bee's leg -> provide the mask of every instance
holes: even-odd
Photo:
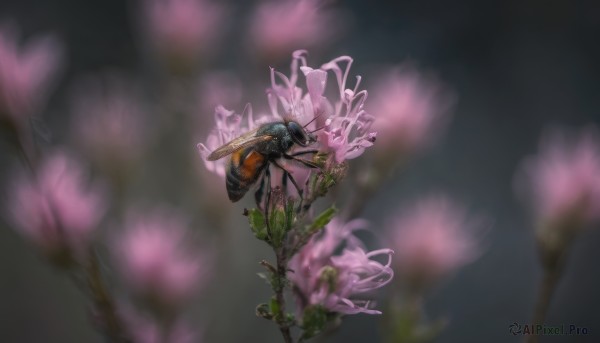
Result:
[[[282,174],[282,188],[283,190],[287,190],[287,189],[288,181],[287,183],[288,178],[288,174],[285,170]]]
[[[295,157],[294,155],[283,154],[283,156],[284,158],[296,161],[310,168],[312,168],[321,170],[321,167],[314,163],[315,162],[310,161]]]
[[[314,150],[309,150],[294,152],[296,153],[289,154],[289,156],[298,156],[308,154],[315,154],[319,152],[319,150],[313,149]]]
[[[273,164],[277,167],[283,171],[283,179],[285,182],[288,178],[291,181],[299,195],[300,199],[300,207],[298,208],[301,208],[304,199],[303,195],[303,191],[301,187],[299,187],[299,186],[295,179],[289,171],[282,166],[277,163],[277,162],[273,161]]]
[[[270,167],[268,164],[266,167],[265,173],[267,192],[264,211],[265,213],[265,222],[269,239],[271,238],[271,231],[270,226],[269,213],[271,194],[271,180]]]
[[[263,210],[262,203],[264,193],[265,183],[265,178],[263,177],[262,176],[261,181],[259,187],[255,193],[255,200],[257,205],[260,210]]]

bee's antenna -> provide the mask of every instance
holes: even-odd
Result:
[[[317,119],[324,113],[322,112],[320,113],[307,123],[302,127],[305,128]]]
[[[323,126],[319,128],[309,132],[311,134],[320,130],[324,129],[326,126]]]

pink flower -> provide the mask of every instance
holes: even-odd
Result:
[[[519,193],[532,203],[538,222],[543,223],[559,223],[566,220],[575,225],[587,225],[600,222],[600,140],[595,128],[584,129],[578,136],[570,137],[560,132],[553,132],[545,134],[541,140],[539,153],[526,159],[522,165],[516,180],[516,187]]]
[[[366,90],[358,91],[361,78],[357,76],[357,81],[353,89],[346,89],[347,78],[353,59],[347,56],[339,57],[325,64],[318,69],[311,68],[307,64],[305,50],[294,51],[291,69],[291,74],[289,78],[281,73],[271,70],[271,87],[267,91],[271,110],[274,117],[281,117],[290,116],[297,119],[301,124],[308,123],[316,117],[321,120],[316,120],[306,128],[312,130],[318,125],[324,124],[323,130],[319,132],[318,140],[321,150],[332,153],[337,163],[358,157],[363,153],[365,148],[372,146],[376,136],[370,129],[373,119],[363,108],[368,94]],[[338,94],[330,99],[325,97],[326,84],[329,70],[333,72],[336,78]],[[307,93],[298,87],[299,71],[301,71],[307,86]],[[342,69],[341,63],[346,63]]]
[[[320,149],[333,155],[337,163],[360,156],[365,148],[372,146],[376,133],[369,131],[374,117],[367,114],[363,109],[367,94],[366,90],[358,91],[360,76],[353,90],[345,89],[347,77],[352,60],[350,57],[340,57],[316,69],[307,66],[306,51],[296,51],[293,55],[290,78],[271,68],[271,87],[267,89],[267,97],[271,113],[253,120],[251,108],[247,106],[244,112],[247,117],[247,124],[242,123],[241,117],[219,106],[216,110],[216,127],[208,137],[206,144],[199,143],[198,147],[208,169],[224,177],[227,158],[216,161],[206,161],[206,157],[216,148],[264,123],[284,120],[282,118],[292,118],[309,131],[315,130],[319,126],[324,125],[318,139]],[[279,163],[288,170],[300,185],[304,185],[311,171],[303,166],[283,160]],[[334,71],[340,91],[331,100],[325,97],[327,78],[329,70]],[[306,84],[306,92],[297,85],[301,76]],[[277,183],[281,178],[276,174],[273,179]],[[347,63],[343,71],[340,65],[343,62]],[[288,182],[288,188],[293,187]],[[275,169],[274,174],[278,173]]]
[[[18,45],[19,36],[12,27],[2,27],[0,31],[0,116],[15,123],[21,123],[38,110],[48,90],[50,83],[58,68],[62,56],[60,45],[54,37],[46,36],[32,40],[21,48]]]
[[[323,10],[323,0],[281,0],[279,1],[264,1],[258,5],[251,18],[249,32],[252,51],[258,52],[264,57],[269,59],[283,57],[298,48],[310,48],[320,46],[332,40],[339,33],[342,22],[340,14],[331,10],[327,11]]]
[[[205,263],[208,256],[192,251],[193,247],[188,245],[185,229],[186,225],[185,220],[179,215],[163,209],[157,209],[144,213],[129,213],[125,225],[125,232],[117,239],[115,257],[122,276],[131,289],[132,293],[144,299],[149,299],[167,308],[179,306],[192,297],[194,293],[205,280],[208,274],[208,268]]]
[[[145,18],[148,34],[156,49],[166,57],[191,63],[203,55],[209,54],[215,49],[218,36],[221,32],[225,13],[225,9],[218,1],[202,0],[143,0]]]
[[[355,220],[344,224],[335,219],[326,226],[321,235],[314,236],[289,262],[288,278],[293,284],[297,301],[301,310],[309,305],[321,305],[329,311],[344,314],[354,314],[358,313],[377,314],[382,312],[371,309],[371,301],[356,299],[356,297],[381,287],[390,282],[393,276],[393,272],[390,266],[392,250],[388,249],[383,249],[367,252],[361,242],[353,235],[353,231],[363,227],[367,224],[361,220]],[[372,258],[382,255],[388,256],[386,264],[380,263]],[[342,246],[343,250],[339,254],[335,253]]]
[[[339,97],[334,106],[334,112],[329,117],[326,122],[326,127],[320,136],[320,141],[323,146],[335,153],[335,160],[340,163],[348,159],[352,159],[362,155],[364,149],[372,146],[376,138],[376,132],[371,131],[371,126],[375,118],[365,111],[364,107],[368,94],[366,90],[359,91],[359,86],[362,78],[359,75],[353,89],[347,87],[347,80],[353,60],[350,56],[341,56],[323,65],[321,69],[325,71],[332,71],[335,75],[339,92]],[[340,66],[344,63],[345,67]]]
[[[425,198],[413,206],[401,211],[399,215],[390,220],[389,227],[391,238],[396,252],[395,259],[395,268],[407,282],[422,286],[436,281],[463,266],[474,261],[480,254],[479,242],[475,234],[479,224],[468,217],[465,209],[443,196]]]
[[[235,114],[235,112],[227,110],[223,106],[218,106],[215,110],[215,117],[216,127],[212,130],[207,139],[206,144],[198,143],[197,147],[207,169],[224,178],[226,173],[226,168],[229,161],[225,158],[215,161],[208,161],[207,158],[212,151],[258,126],[258,122],[254,120],[251,106],[246,106],[242,115]]]
[[[98,185],[87,186],[84,171],[78,163],[61,151],[45,159],[40,168],[36,179],[26,175],[19,175],[12,187],[12,200],[10,206],[10,210],[15,227],[26,237],[50,256],[66,252],[80,254],[86,250],[90,242],[91,237],[104,213],[106,208],[102,191]]]
[[[421,74],[411,66],[404,65],[385,71],[377,81],[371,92],[372,98],[370,111],[377,119],[374,124],[374,128],[378,133],[378,149],[390,152],[397,151],[404,153],[411,153],[428,146],[435,140],[448,121],[449,110],[455,99],[441,84],[431,77]]]
[[[73,130],[77,140],[86,152],[102,164],[126,165],[138,159],[142,153],[148,139],[145,124],[146,118],[141,100],[136,88],[121,77],[112,75],[95,79],[89,79],[79,84],[71,100],[71,110],[74,116]]]

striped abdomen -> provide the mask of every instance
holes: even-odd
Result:
[[[226,187],[229,198],[232,202],[236,202],[240,200],[258,179],[267,164],[267,160],[265,156],[255,151],[253,147],[250,147],[238,150],[231,154],[231,158],[226,177]]]

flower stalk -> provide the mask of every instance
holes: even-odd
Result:
[[[563,272],[571,245],[576,236],[577,230],[563,230],[557,227],[542,229],[538,232],[538,248],[542,270],[542,278],[540,281],[532,319],[532,324],[535,326],[544,324],[554,294]],[[561,244],[549,244],[547,238],[549,235],[547,230],[552,230],[561,236],[557,241]],[[530,335],[524,340],[528,343],[537,343],[540,338],[536,335]],[[569,226],[570,224],[564,223],[558,225],[565,225]]]
[[[93,251],[89,254],[87,263],[84,267],[86,275],[87,283],[95,308],[98,312],[100,316],[100,329],[105,332],[106,336],[111,342],[124,343],[133,342],[128,339],[124,331],[122,323],[117,314],[116,306],[113,298],[106,286],[100,268],[100,263],[97,254]]]
[[[287,274],[287,260],[284,246],[274,253],[276,253],[277,266],[276,267],[276,275],[277,281],[273,283],[273,290],[275,293],[276,306],[275,319],[278,325],[283,338],[286,343],[291,343],[293,342],[290,328],[293,323],[286,314],[286,307],[284,294],[285,286],[287,283],[286,272]]]
[[[538,293],[533,315],[532,324],[535,326],[544,324],[546,319],[551,300],[561,276],[561,268],[557,268],[555,269],[544,269],[543,276],[539,286]],[[529,335],[525,341],[528,343],[537,343],[539,339],[538,335]]]

